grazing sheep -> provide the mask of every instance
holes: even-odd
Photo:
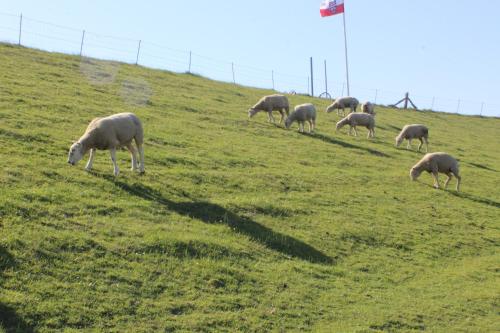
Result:
[[[253,107],[249,109],[248,114],[249,118],[251,118],[260,111],[266,111],[268,114],[268,121],[274,123],[276,122],[272,114],[272,111],[276,111],[280,112],[281,116],[279,124],[280,122],[280,125],[285,117],[285,112],[288,117],[289,113],[289,103],[287,97],[283,95],[276,94],[274,95],[265,96],[258,101]]]
[[[375,119],[372,115],[364,113],[351,113],[336,124],[336,129],[337,131],[341,128],[346,125],[350,125],[349,136],[354,128],[355,137],[357,135],[356,126],[364,126],[369,130],[368,134],[368,138],[375,136]]]
[[[361,111],[364,113],[369,113],[367,114],[375,115],[374,109],[375,105],[370,102],[366,102],[362,104],[361,105]]]
[[[399,134],[396,138],[396,147],[399,147],[405,138],[408,140],[407,149],[411,149],[411,141],[416,138],[420,140],[420,144],[418,147],[418,152],[425,141],[426,148],[426,152],[428,152],[428,129],[426,126],[418,124],[413,124],[409,125],[405,125]]]
[[[438,173],[445,173],[448,177],[444,184],[445,190],[447,186],[453,175],[457,178],[456,190],[459,191],[460,181],[461,183],[461,178],[459,175],[459,168],[457,160],[451,156],[445,153],[441,152],[437,152],[435,153],[429,153],[424,156],[420,161],[411,168],[410,173],[410,178],[414,181],[419,177],[422,171],[426,171],[433,174],[434,182],[434,187],[439,189]]]
[[[143,135],[143,129],[140,120],[132,113],[119,113],[103,118],[96,118],[91,121],[83,135],[70,148],[68,156],[68,163],[74,165],[83,158],[83,157],[90,149],[90,156],[86,166],[87,171],[91,171],[96,149],[103,150],[109,149],[114,168],[114,176],[118,175],[119,169],[116,163],[116,149],[124,146],[131,152],[132,166],[133,171],[139,169],[140,173],[145,173],[144,166]],[[134,139],[139,153],[140,161],[139,166],[136,156],[136,151],[132,144]]]
[[[326,112],[329,113],[335,110],[337,110],[337,115],[340,115],[339,110],[342,109],[342,114],[344,117],[345,113],[345,108],[350,108],[351,112],[356,112],[357,106],[359,105],[359,101],[356,98],[352,97],[340,97],[335,100],[331,105],[327,107]]]
[[[307,120],[309,127],[308,133],[313,132],[315,128],[316,114],[316,110],[313,104],[308,103],[302,104],[295,107],[293,112],[288,116],[285,122],[286,129],[290,128],[291,124],[296,120],[299,124],[299,132],[304,132],[304,124]]]

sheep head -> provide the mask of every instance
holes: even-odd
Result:
[[[339,106],[338,102],[334,102],[334,103],[327,107],[326,112],[326,113],[330,113],[336,109],[340,108],[339,107]]]
[[[293,122],[293,119],[291,117],[287,117],[287,119],[285,121],[285,126],[288,130]]]
[[[78,142],[76,142],[70,147],[68,155],[68,160],[67,162],[72,165],[74,165],[80,161],[83,158],[84,154],[84,149],[82,143]]]
[[[248,117],[251,118],[260,110],[254,109],[256,108],[252,108],[248,110]]]
[[[421,172],[420,170],[414,167],[412,169],[411,167],[410,173],[410,177],[412,181],[414,181],[420,176]]]
[[[398,147],[400,146],[404,139],[403,136],[397,136],[395,139],[395,146]]]
[[[336,131],[337,131],[347,124],[348,121],[347,118],[345,118],[336,123]]]

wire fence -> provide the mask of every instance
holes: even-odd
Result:
[[[311,95],[311,82],[317,95],[324,94],[326,85],[331,96],[343,96],[346,91],[345,83],[331,82],[316,77],[312,82],[309,76],[284,73],[273,69],[264,69],[234,62],[217,59],[187,50],[181,50],[147,41],[107,35],[60,25],[20,15],[0,12],[0,41],[45,50],[101,59],[112,60],[181,73],[187,72],[193,73],[217,80],[248,86],[272,89],[277,91]],[[410,97],[420,109],[466,114],[492,116],[500,116],[500,105],[465,99],[455,99],[411,94]],[[357,99],[371,101],[377,104],[388,105],[404,97],[406,91],[395,91],[351,85]],[[304,68],[308,68],[307,58]]]

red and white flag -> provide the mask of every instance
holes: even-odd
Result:
[[[344,0],[325,0],[321,3],[320,7],[320,11],[321,17],[325,17],[334,15],[342,13],[344,13]]]

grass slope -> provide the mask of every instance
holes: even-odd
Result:
[[[368,141],[362,128],[358,138],[346,136],[346,130],[334,133],[337,115],[320,112],[316,135],[305,135],[268,124],[263,113],[248,121],[245,110],[268,91],[241,87],[194,76],[44,52],[0,44],[0,136],[2,170],[0,174],[0,331],[38,331],[42,332],[87,330],[116,332],[207,331],[442,332],[491,332],[498,329],[500,184],[500,120],[438,113],[408,112],[378,108],[376,139]],[[74,168],[65,163],[69,144],[78,138],[93,117],[132,110],[143,120],[145,129],[146,175],[132,174],[128,153],[118,152],[121,175],[114,179],[108,152],[98,152],[93,173],[84,172],[84,160]],[[434,190],[430,176],[424,173],[417,183],[409,181],[408,170],[423,154],[393,147],[396,132],[406,123],[425,123],[430,127],[431,150],[448,152],[460,159],[464,191]],[[321,112],[328,102],[301,96],[289,96],[293,105],[312,100]]]

